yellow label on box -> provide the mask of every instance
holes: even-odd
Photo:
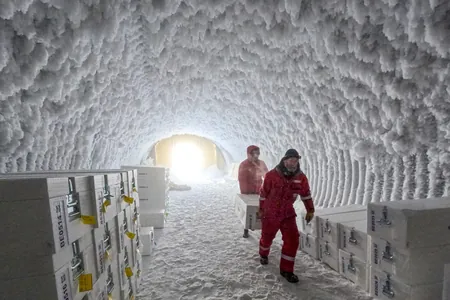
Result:
[[[106,212],[107,208],[107,207],[111,205],[111,201],[112,200],[108,199],[104,201],[102,205],[102,211],[105,212]]]
[[[79,290],[80,292],[84,292],[91,291],[93,287],[92,276],[92,274],[81,274],[79,278]]]
[[[123,197],[125,202],[129,204],[132,204],[134,202],[134,198],[124,195]]]
[[[105,256],[107,259],[111,259],[111,256],[108,250],[105,250]]]
[[[134,295],[133,295],[131,296],[130,296],[129,300],[134,300]]]
[[[91,225],[95,225],[96,223],[96,217],[94,216],[90,216],[82,215],[81,218],[82,223],[84,224]]]
[[[131,267],[127,267],[126,266],[125,271],[127,277],[131,277],[133,275],[133,271],[132,271]]]
[[[128,238],[133,239],[135,238],[136,234],[128,231],[127,230],[126,234]]]
[[[108,300],[113,300],[112,295],[110,294],[108,294]]]

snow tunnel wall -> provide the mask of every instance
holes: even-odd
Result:
[[[250,1],[233,1],[59,0],[39,1],[0,2],[0,172],[34,170],[119,167],[121,163],[138,163],[152,144],[167,136],[186,133],[200,135],[217,143],[237,161],[245,157],[245,148],[250,144],[260,145],[270,166],[274,166],[287,148],[297,147],[304,157],[303,164],[310,177],[316,201],[325,206],[448,194],[450,170],[449,43],[449,2],[441,0],[420,1],[300,0],[271,1],[272,5]]]

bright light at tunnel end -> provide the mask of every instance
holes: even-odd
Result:
[[[203,172],[204,170],[204,154],[202,150],[193,143],[176,143],[172,148],[172,159],[171,174],[173,174],[175,178],[183,182],[180,183],[193,183],[200,182],[205,180]]]

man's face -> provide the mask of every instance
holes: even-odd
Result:
[[[284,164],[287,169],[291,172],[295,172],[297,170],[297,166],[299,162],[299,159],[297,158],[292,157],[285,160],[284,159]]]
[[[258,150],[255,150],[251,151],[251,160],[253,161],[257,161],[259,159],[260,151]]]

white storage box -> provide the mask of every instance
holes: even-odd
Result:
[[[417,285],[411,286],[403,283],[395,277],[372,266],[370,269],[370,284],[371,296],[381,300],[390,300],[394,299],[405,300],[428,300],[441,299],[442,295],[442,282],[426,285]]]
[[[154,245],[154,228],[152,227],[141,227],[140,235],[142,244],[143,244],[143,248],[141,253],[143,256],[147,256],[151,255]]]
[[[4,280],[45,275],[55,273],[65,265],[70,264],[74,258],[78,258],[82,263],[81,268],[92,261],[95,265],[96,257],[93,245],[92,233],[87,233],[86,235],[75,241],[67,247],[55,254],[51,254],[35,256],[28,254],[23,256],[23,252],[19,252],[14,255],[11,255],[0,251],[0,264],[5,267],[0,268],[0,280]],[[29,240],[26,246],[24,242],[24,247],[33,244],[34,240]]]
[[[450,264],[446,264],[444,267],[444,273],[443,292],[443,296],[442,300],[450,300]]]
[[[334,270],[338,272],[339,272],[339,250],[338,245],[331,243],[328,242],[321,239],[317,239],[319,240],[319,259]]]
[[[301,200],[294,203],[298,215],[297,219],[297,223],[301,232],[312,234],[314,236],[319,237],[318,222],[318,217],[323,216],[331,215],[340,213],[360,211],[366,211],[366,206],[360,205],[352,205],[320,209],[316,210],[314,214],[315,216],[312,221],[307,225],[305,219],[306,213],[304,205]]]
[[[119,276],[119,283],[117,287],[118,287],[120,291],[122,291],[126,288],[127,278],[125,271],[126,266],[125,259],[125,252],[121,252],[123,253],[119,253],[117,261],[118,272]]]
[[[71,242],[79,239],[92,230],[93,225],[81,223],[81,215],[93,215],[94,211],[90,194],[87,187],[79,180],[81,190],[71,191],[69,187],[69,182],[73,183],[76,179],[67,177],[55,178],[36,178],[29,179],[0,180],[0,217],[5,235],[2,236],[2,254],[15,255],[19,253],[23,255],[43,256],[56,253],[69,246]],[[23,241],[34,241],[25,245]]]
[[[450,245],[427,248],[402,249],[382,239],[376,237],[372,237],[371,246],[371,254],[372,252],[371,262],[372,266],[376,267],[393,275],[407,285],[414,285],[429,284],[438,282],[442,282],[444,275],[443,265],[450,262]]]
[[[368,207],[368,216],[367,220],[368,234],[382,238],[402,248],[422,248],[450,244],[449,215],[450,217],[450,197],[444,198],[433,198],[421,200],[407,201],[399,201],[376,203],[370,203]]]
[[[142,277],[142,258],[140,254],[138,252],[138,256],[136,260],[136,264],[134,268],[134,272],[135,286],[134,290],[136,294],[138,293],[140,288]]]
[[[356,221],[338,224],[340,241],[339,246],[343,250],[352,254],[367,263],[370,255],[370,245],[371,237],[367,233],[367,222],[365,219],[360,221]]]
[[[100,276],[93,286],[93,290],[88,293],[88,300],[108,300],[107,283],[106,278],[107,280],[107,275],[106,273],[101,276]]]
[[[155,229],[159,229],[164,228],[166,216],[165,210],[153,211],[143,211],[141,210],[140,214],[140,218],[141,226],[144,227],[154,227]]]
[[[259,195],[255,194],[250,195],[242,194],[237,194],[235,198],[235,212],[244,227],[244,229],[257,230],[261,229],[261,219],[257,216],[257,212],[259,212]]]
[[[121,299],[127,300],[130,299],[135,299],[135,293],[134,288],[135,290],[136,285],[134,277],[132,277],[127,279],[126,287],[125,289],[121,291]]]
[[[106,264],[107,266],[117,259],[117,255],[119,252],[120,243],[119,230],[117,226],[116,218],[106,223],[103,229],[101,228],[95,230],[104,230],[104,236],[103,234],[105,252],[106,260]]]
[[[108,266],[107,271],[108,276],[107,279],[107,285],[108,295],[112,295],[112,299],[120,299],[120,293],[121,289],[120,287],[121,281],[120,283],[121,277],[120,277],[118,260],[117,258],[121,255],[119,255],[113,259],[112,263]]]
[[[339,273],[360,287],[367,292],[369,291],[369,270],[368,266],[366,262],[351,254],[347,252],[340,249],[339,252]]]
[[[317,237],[312,236],[312,235],[301,232],[299,232],[300,236],[300,244],[299,249],[304,252],[308,254],[315,259],[319,259],[319,242]]]
[[[115,228],[117,239],[117,245],[118,245],[117,249],[118,253],[122,253],[124,249],[125,243],[125,228],[127,223],[124,223],[125,211],[126,210],[122,211],[114,218],[115,222]]]
[[[0,287],[2,295],[6,295],[12,299],[35,299],[80,300],[89,292],[79,292],[79,287],[78,278],[74,278],[71,269],[70,263],[58,270],[56,274],[50,274],[42,276],[30,277],[0,281]]]
[[[354,212],[349,212],[330,215],[324,216],[318,216],[319,228],[319,238],[323,239],[329,243],[333,243],[339,246],[340,240],[339,236],[338,223],[345,223],[354,221],[365,220],[367,215],[366,211],[358,211]]]

